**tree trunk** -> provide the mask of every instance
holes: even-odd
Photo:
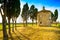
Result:
[[[23,19],[23,25],[25,28],[25,24]]]
[[[34,22],[32,18],[32,20],[32,27]]]
[[[16,19],[15,22],[15,30],[17,30],[16,25]]]
[[[14,20],[12,18],[12,32],[14,32]]]
[[[11,32],[10,22],[10,18],[8,16],[8,23],[9,31],[8,29],[9,34],[11,34],[10,30]]]
[[[26,27],[27,25],[27,19],[26,21]]]
[[[2,18],[2,24],[3,28],[2,26],[3,34],[3,40],[8,40],[8,36],[6,28],[6,15],[3,15],[2,12],[4,12],[0,9],[1,14]]]
[[[36,21],[36,26],[37,24],[37,19]]]
[[[36,26],[37,24],[37,16],[36,18]]]
[[[56,18],[54,16],[54,22],[56,22]]]
[[[2,20],[3,28],[3,40],[8,40],[8,37],[6,27],[6,18],[3,14],[2,16]]]

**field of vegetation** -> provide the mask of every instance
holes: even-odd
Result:
[[[60,28],[56,27],[47,27],[38,26],[35,24],[31,25],[33,24],[29,24],[25,27],[24,28],[23,24],[19,24],[15,25],[17,26],[17,31],[16,29],[13,33],[11,30],[11,35],[7,34],[9,35],[9,40],[60,40]],[[3,35],[2,32],[3,34],[2,29],[2,24],[0,24],[0,40],[4,39],[3,38]],[[12,24],[10,25],[12,26]],[[52,25],[54,26],[54,24]],[[8,24],[7,27],[8,28]],[[11,27],[11,28],[12,28],[13,27]],[[9,29],[7,29],[7,30],[8,30]]]

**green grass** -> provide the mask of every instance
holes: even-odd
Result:
[[[57,24],[51,24],[52,27],[56,27],[60,28],[60,24],[59,23]]]
[[[59,27],[60,29],[60,24],[53,24],[50,26],[55,27]],[[25,26],[22,24],[24,23],[17,23],[16,26],[19,27]],[[2,30],[2,23],[0,23],[0,30]],[[33,23],[28,23],[27,26],[32,26],[32,24]],[[34,22],[33,26],[35,26],[36,28],[36,24]],[[12,24],[9,25],[12,27]],[[8,25],[5,26],[8,28]]]
[[[0,31],[2,28],[2,24],[0,22]]]
[[[19,27],[23,26],[23,23],[17,23],[16,26]],[[2,23],[0,23],[0,30],[2,30],[3,26],[2,27]],[[29,26],[30,26],[33,24],[31,23],[26,24]],[[9,25],[12,27],[12,24]],[[8,28],[8,25],[5,26]],[[35,25],[34,23],[33,25]]]

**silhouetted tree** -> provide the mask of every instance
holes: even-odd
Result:
[[[21,17],[22,15],[23,21],[24,22],[25,20],[26,23],[26,27],[27,25],[27,20],[29,16],[29,12],[28,14],[29,8],[27,2],[23,7]]]
[[[0,4],[5,2],[4,1],[4,0],[0,0]]]
[[[15,30],[16,28],[16,22],[18,15],[19,17],[20,11],[20,0],[15,0],[14,5],[14,12],[12,13],[14,13],[13,17],[13,21],[15,21]],[[14,31],[14,28],[13,29]]]
[[[54,19],[55,23],[58,17],[58,11],[59,10],[55,9],[54,14]]]
[[[52,23],[54,20],[54,15],[55,14],[51,13],[51,17]]]
[[[34,18],[34,12],[35,6],[33,4],[30,8],[30,19],[32,19],[32,24],[33,26]]]
[[[8,0],[7,5],[7,15],[6,15],[8,18],[8,23],[9,31],[8,31],[10,35],[11,33],[10,34],[11,29],[10,24],[10,19],[14,16],[15,12],[15,4],[16,0]]]
[[[36,7],[34,10],[34,18],[36,21],[36,25],[37,23],[37,17],[38,9]]]
[[[2,26],[3,30],[3,40],[8,40],[8,37],[6,27],[6,11],[7,7],[6,9],[7,0],[0,0],[0,4],[2,4],[2,6],[0,8],[0,12],[2,17],[2,21],[3,27]]]

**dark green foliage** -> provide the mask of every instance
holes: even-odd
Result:
[[[55,14],[51,13],[51,20],[54,21],[54,15]]]
[[[14,5],[15,9],[14,7],[14,14],[15,12],[14,17],[18,18],[17,17],[19,16],[20,12],[20,2],[21,1],[17,0],[16,1]]]
[[[52,14],[51,12],[51,18],[55,17],[54,16],[53,12]]]
[[[37,20],[37,15],[38,9],[36,7],[34,10],[34,19]]]
[[[0,3],[3,3],[4,1],[5,0],[0,0]]]
[[[13,6],[13,1],[11,0],[7,0],[10,2],[7,2],[7,7],[6,5],[7,9],[7,14],[5,15],[9,18],[13,17],[12,16],[13,11],[13,7],[12,4]]]
[[[32,19],[33,21],[34,17],[34,12],[35,6],[33,4],[30,8],[30,19]]]
[[[28,16],[28,12],[29,8],[27,3],[23,6],[22,13],[21,15],[24,20],[27,20]]]
[[[54,21],[56,21],[58,17],[58,12],[57,8],[54,12]]]
[[[27,27],[27,20],[29,17],[29,7],[27,2],[23,7],[21,17],[22,15],[23,21],[25,21]]]
[[[53,13],[51,13],[51,17],[52,21],[55,21],[55,23],[58,17],[58,10],[56,8],[53,15]]]
[[[36,21],[36,25],[37,23],[37,17],[38,9],[36,7],[34,10],[34,18]]]
[[[7,14],[6,15],[8,18],[9,30],[9,34],[10,32],[10,19],[14,17],[15,18],[16,17],[17,18],[20,13],[20,0],[8,0],[7,3],[6,7],[7,9]]]
[[[14,14],[14,0],[8,0],[7,2],[6,9],[7,7],[7,12],[6,16],[8,17],[8,22],[9,32],[8,30],[9,34],[11,34],[10,30],[11,32],[10,24],[10,20]]]
[[[21,11],[20,6],[20,0],[15,0],[14,5],[14,12],[13,10],[14,15],[11,17],[13,17],[13,21],[15,21],[15,30],[16,28],[16,22],[17,18],[20,14],[20,9]]]
[[[32,21],[32,26],[34,22],[34,15],[35,11],[34,13],[35,6],[33,4],[30,8],[30,18]]]
[[[38,9],[34,7],[36,6],[32,5],[30,8],[30,14],[29,12],[30,15],[30,19],[32,20],[32,24],[33,26],[33,21],[36,20],[37,20],[37,15]]]
[[[0,0],[0,4],[2,4],[1,6],[1,9],[0,10],[3,9],[4,15],[3,15],[1,11],[0,12],[1,12],[2,20],[2,24],[3,28],[2,26],[3,30],[3,40],[8,40],[8,37],[6,27],[6,12],[7,12],[6,8],[7,0]],[[5,3],[3,4],[1,3]]]

